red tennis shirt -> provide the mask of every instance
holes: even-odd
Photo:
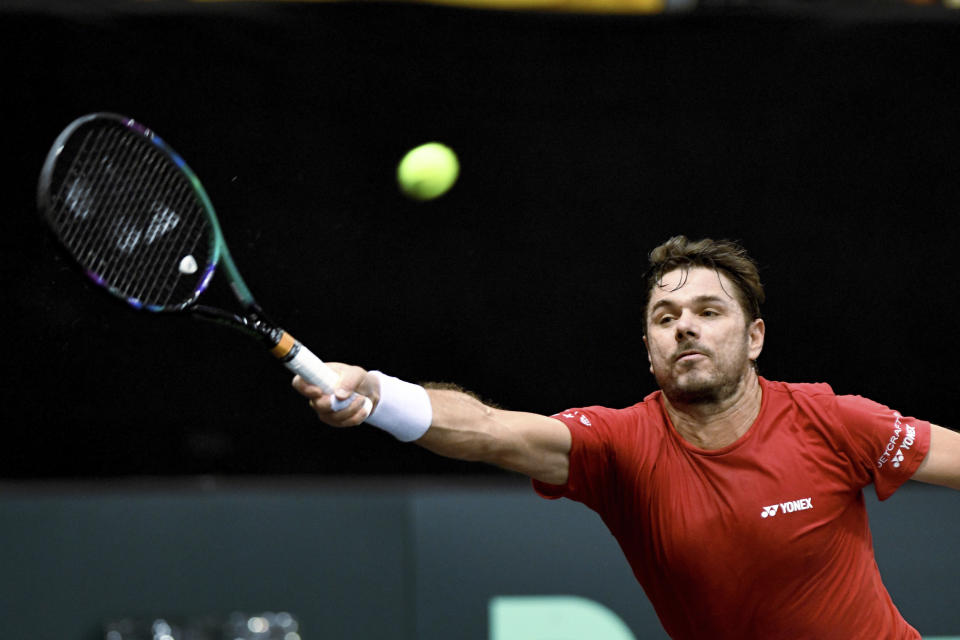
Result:
[[[702,450],[683,439],[671,425],[658,391],[631,407],[619,410],[597,407],[574,409],[553,416],[565,422],[572,435],[569,477],[566,485],[533,484],[544,498],[573,498],[596,511],[616,538],[668,634],[676,640],[726,639],[917,640],[921,635],[901,617],[882,582],[874,555],[862,489],[871,482],[882,501],[913,475],[929,449],[930,423],[907,417],[863,397],[836,395],[827,384],[791,384],[760,379],[763,403],[755,423],[738,441],[718,450]]]

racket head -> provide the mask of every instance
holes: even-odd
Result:
[[[217,266],[226,250],[214,209],[198,178],[178,154],[150,129],[130,118],[110,113],[94,113],[76,119],[60,133],[45,159],[38,185],[38,209],[53,233],[92,281],[135,308],[153,311],[178,311],[192,304],[208,287]]]

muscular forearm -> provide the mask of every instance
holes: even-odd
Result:
[[[464,460],[485,462],[553,484],[566,483],[569,465],[570,435],[566,427],[553,418],[530,413],[509,411],[489,406],[470,394],[454,388],[427,388],[433,408],[433,417],[430,428],[416,443],[437,454]]]
[[[461,390],[445,388],[432,388],[427,384],[427,390],[433,410],[433,417],[430,429],[415,443],[433,452],[448,457],[471,461],[479,461],[494,464],[500,464],[503,436],[495,416],[495,409],[483,403],[475,397]]]

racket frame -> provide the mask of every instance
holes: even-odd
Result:
[[[110,120],[123,126],[150,142],[163,154],[170,159],[188,180],[201,205],[211,229],[210,258],[190,298],[175,304],[163,306],[146,304],[119,291],[91,269],[86,267],[66,248],[65,243],[51,223],[47,225],[58,237],[60,244],[93,282],[136,309],[162,313],[188,312],[192,316],[233,328],[258,339],[290,370],[332,394],[339,382],[339,376],[290,334],[267,319],[240,273],[228,248],[211,200],[196,174],[179,154],[151,129],[131,118],[110,112],[95,112],[75,119],[57,137],[45,159],[38,184],[37,206],[49,223],[48,213],[53,207],[51,185],[59,157],[69,139],[81,128],[97,120]],[[210,287],[217,265],[222,265],[230,287],[242,309],[242,314],[234,313],[215,307],[197,304],[200,295]],[[334,408],[342,408],[352,403],[355,394],[345,400],[334,400]],[[368,415],[372,407],[369,398],[363,398]]]

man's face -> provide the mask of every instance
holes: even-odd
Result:
[[[758,357],[763,346],[764,324],[760,319],[749,321],[737,299],[732,295],[737,289],[728,277],[717,270],[692,266],[688,271],[678,269],[665,273],[660,284],[652,290],[647,310],[647,332],[644,338],[652,373],[668,399],[674,402],[691,404],[720,402],[733,394],[752,367],[751,361]]]

